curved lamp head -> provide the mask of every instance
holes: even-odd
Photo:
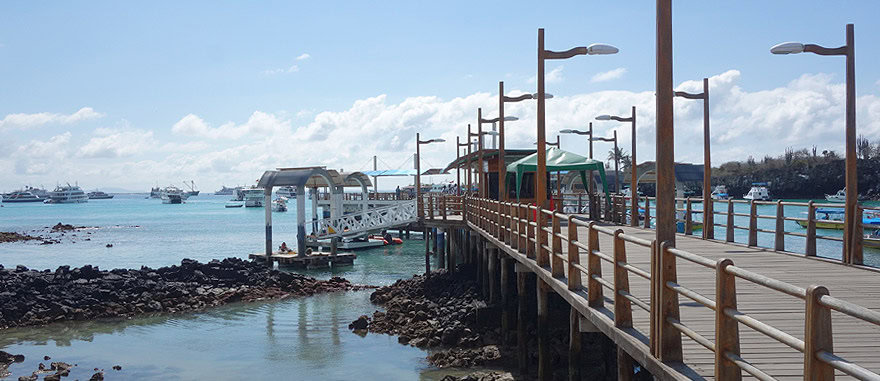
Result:
[[[597,120],[603,121],[612,120],[611,116],[609,115],[601,115],[594,118]]]
[[[512,116],[505,116],[504,119],[504,121],[518,121],[519,119],[518,117]]]
[[[544,95],[545,99],[549,99],[553,98],[553,95],[545,92]],[[538,93],[533,93],[532,95],[531,93],[532,99],[537,99],[538,97]]]
[[[592,44],[587,47],[587,54],[592,55],[602,55],[615,54],[619,52],[619,49],[611,45],[605,44],[595,43],[597,44]]]
[[[804,51],[804,44],[796,42],[785,42],[773,46],[770,50],[772,54],[793,54],[800,53]]]
[[[564,129],[559,131],[561,133],[575,133],[575,131],[571,129]]]
[[[445,139],[439,138],[435,138],[437,139],[432,139],[425,143],[440,143],[445,142]]]
[[[499,135],[499,132],[495,131],[485,131],[484,130],[483,135],[490,135],[495,136]]]

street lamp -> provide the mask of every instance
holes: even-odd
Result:
[[[545,59],[565,59],[580,55],[603,55],[614,54],[619,51],[616,47],[604,44],[593,44],[586,47],[578,47],[560,52],[545,50],[544,45],[544,28],[538,28],[537,75],[537,159],[536,182],[536,203],[538,207],[546,207],[546,189],[547,183],[546,174],[545,107]]]
[[[625,117],[606,115],[599,115],[595,120],[612,120],[620,122],[631,122],[631,138],[632,142],[631,153],[631,184],[630,188],[631,192],[631,226],[638,226],[638,200],[637,179],[636,170],[637,166],[636,149],[636,107],[632,106],[630,117]],[[618,155],[616,144],[616,129],[615,131],[615,162]],[[618,174],[616,171],[615,181],[617,185]]]
[[[845,262],[855,264],[862,264],[861,238],[856,233],[856,224],[862,221],[855,221],[858,194],[857,181],[856,131],[856,107],[854,57],[854,24],[846,24],[846,45],[836,48],[828,48],[817,45],[789,42],[776,45],[771,48],[771,54],[794,54],[804,52],[809,52],[821,55],[834,55],[846,57],[846,123],[845,131],[846,147],[845,159],[846,175],[845,185],[846,189],[845,217],[843,251],[843,258]]]
[[[492,134],[488,134],[493,136],[492,143],[492,149],[497,148],[497,142],[496,140],[500,133],[497,128],[498,124],[504,121],[516,121],[520,119],[513,116],[505,116],[502,121],[500,117],[489,119],[482,119],[482,123],[492,123]]]
[[[593,172],[592,170],[588,172],[589,177],[588,178],[587,184],[584,184],[585,190],[587,191],[590,205],[589,214],[590,219],[596,219],[596,213],[595,215],[596,206],[593,193]],[[589,136],[588,140],[589,150],[589,159],[593,159],[593,144],[591,139],[593,132],[592,122],[589,122],[589,131],[584,131],[572,129],[564,129],[559,132],[562,133],[566,133]]]
[[[682,97],[688,99],[703,99],[704,149],[704,169],[703,190],[702,194],[703,200],[703,225],[702,234],[704,239],[714,239],[714,207],[711,198],[711,163],[710,146],[709,89],[708,78],[703,78],[703,93],[689,93],[681,91],[674,92],[674,96]]]
[[[506,178],[504,126],[504,122],[508,120],[504,113],[504,103],[514,103],[539,98],[537,93],[530,94],[526,93],[515,97],[504,95],[504,85],[503,81],[499,81],[499,117],[498,128],[499,134],[498,159],[500,164],[498,169],[499,183],[499,201],[503,202],[507,200],[506,182]],[[552,94],[543,93],[544,97],[546,99],[554,98]]]
[[[619,175],[618,177],[619,160],[617,138],[617,134],[615,129],[613,132],[613,136],[609,138],[597,137],[591,137],[590,140],[593,141],[597,141],[614,142],[614,149],[615,173],[615,190],[619,195]]]
[[[456,195],[461,196],[460,168],[461,166],[459,162],[456,167],[456,172],[457,178],[456,182],[457,188]],[[460,143],[460,137],[456,136],[456,164],[460,158],[460,153],[459,149],[463,146],[469,146],[469,143]],[[469,167],[466,172],[469,177]],[[468,161],[469,163],[469,156]]]
[[[420,220],[424,217],[424,213],[422,209],[421,191],[420,176],[420,146],[424,144],[437,143],[442,143],[446,140],[437,138],[424,141],[420,140],[420,135],[418,132],[416,135],[417,146],[416,144],[416,161],[415,165],[416,169],[416,194],[418,209],[418,216]]]

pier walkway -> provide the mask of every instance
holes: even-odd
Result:
[[[621,369],[634,360],[660,379],[708,379],[735,380],[746,378],[791,380],[845,379],[880,380],[880,270],[832,260],[683,235],[677,236],[675,246],[654,242],[655,232],[646,228],[601,224],[525,205],[467,198],[462,209],[442,211],[444,221],[459,220],[477,237],[476,242],[453,242],[456,247],[474,248],[477,263],[486,263],[483,274],[491,283],[510,276],[496,273],[508,271],[496,261],[514,259],[520,271],[538,275],[538,305],[550,290],[564,298],[580,316],[580,331],[601,331],[618,345]],[[546,369],[547,364],[539,364],[539,377]],[[425,222],[439,218],[435,212]],[[624,380],[627,372],[618,370]]]

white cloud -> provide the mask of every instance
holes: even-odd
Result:
[[[30,142],[19,147],[14,155],[14,165],[16,174],[23,175],[38,175],[47,174],[56,169],[55,164],[67,158],[68,154],[68,149],[72,135],[69,131],[62,134],[53,136],[44,141],[40,140],[31,140]]]
[[[64,114],[50,113],[46,112],[29,114],[22,113],[8,114],[0,121],[0,129],[7,128],[18,128],[22,129],[42,126],[48,124],[70,124],[82,121],[101,118],[105,114],[97,112],[92,107],[84,107],[71,114]]]
[[[153,131],[135,130],[121,130],[100,128],[95,130],[95,137],[92,138],[78,150],[77,156],[85,158],[116,158],[130,156],[146,152],[155,146],[156,142],[153,137]]]
[[[287,132],[291,131],[291,124],[290,120],[280,118],[275,115],[259,111],[255,111],[244,124],[237,125],[233,122],[228,122],[223,124],[218,127],[210,127],[203,119],[196,115],[192,114],[187,115],[172,126],[172,132],[176,134],[211,139],[238,139],[246,135],[256,135],[265,136]]]
[[[620,67],[612,70],[595,74],[591,79],[591,82],[601,82],[608,81],[620,78],[627,72],[627,69]]]
[[[310,54],[306,53],[304,53],[295,58],[298,61],[305,60],[311,58]]]
[[[544,79],[545,79],[545,83],[549,84],[562,82],[563,78],[563,64],[553,69],[548,73],[546,73]],[[536,76],[532,76],[526,81],[531,84],[536,83]]]

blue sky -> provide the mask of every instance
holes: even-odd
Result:
[[[490,114],[499,79],[511,90],[533,91],[537,27],[545,27],[547,49],[561,50],[600,41],[620,47],[619,55],[582,57],[548,64],[547,71],[557,70],[557,80],[547,84],[548,91],[560,97],[611,96],[618,90],[650,107],[643,94],[654,89],[654,3],[647,1],[584,2],[461,2],[176,2],[21,2],[0,3],[0,84],[0,115],[73,114],[86,106],[99,115],[60,122],[58,118],[24,127],[10,123],[1,128],[0,161],[5,164],[0,189],[12,189],[23,183],[88,179],[89,185],[137,188],[157,181],[172,182],[185,175],[209,186],[250,180],[257,168],[296,164],[359,165],[374,153],[351,145],[360,141],[328,140],[307,134],[357,108],[355,103],[383,96],[379,107],[387,113],[406,108],[429,96],[431,105],[462,99],[463,117],[427,113],[396,128],[376,130],[366,136],[389,141],[389,146],[371,146],[388,164],[397,165],[407,156],[413,131],[437,132],[454,140],[453,127],[460,135],[482,101]],[[734,90],[759,95],[781,88],[804,89],[791,83],[811,74],[801,82],[821,82],[831,88],[844,82],[844,59],[812,55],[772,56],[768,50],[774,43],[792,40],[831,46],[844,44],[844,24],[855,23],[857,90],[870,106],[880,92],[880,33],[880,2],[872,1],[700,1],[676,1],[673,6],[675,84],[736,70]],[[77,164],[62,173],[16,161],[27,145],[54,140],[72,150],[66,156]],[[237,147],[265,140],[289,140],[278,149],[299,149],[306,144],[324,147],[306,157],[271,155],[245,168],[215,163],[223,151],[240,162],[258,154]],[[172,128],[191,113],[211,129],[230,123],[243,132],[210,138],[198,128]],[[108,149],[115,132],[165,150]],[[443,146],[425,152],[433,163],[446,163],[455,149]],[[811,121],[775,120],[781,123],[805,123],[819,129],[837,122],[836,115]],[[214,154],[214,161],[187,168],[174,166],[169,157],[194,162]],[[246,127],[256,111],[270,115],[268,127]],[[727,109],[731,123],[740,120],[734,113],[754,100]],[[682,160],[699,161],[699,155],[682,147]],[[347,152],[343,160],[328,155],[336,147]],[[860,124],[878,113],[866,106]],[[365,121],[357,118],[359,125],[338,124],[337,128],[358,129]],[[524,118],[521,128],[534,135],[534,127]],[[749,147],[748,139],[729,142],[734,147]],[[455,126],[435,126],[437,120],[453,122]],[[742,148],[729,151],[729,159],[743,153]],[[629,108],[622,104],[615,110],[594,112],[623,112]],[[863,131],[880,136],[872,125]],[[805,145],[810,141],[792,141],[791,145]],[[112,163],[121,167],[102,171]],[[94,150],[78,149],[92,143]],[[605,81],[593,80],[605,72]],[[716,126],[721,130],[740,126]]]

